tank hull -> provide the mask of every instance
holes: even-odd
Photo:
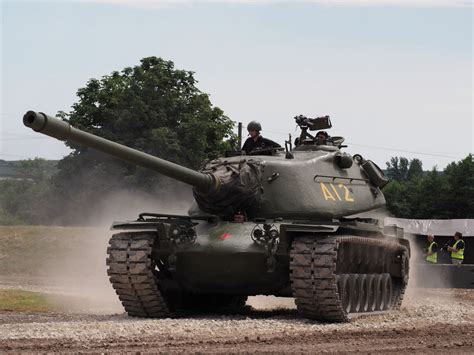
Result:
[[[203,223],[197,227],[197,237],[194,243],[190,244],[185,243],[176,247],[176,280],[186,289],[194,292],[209,293],[223,293],[252,295],[257,294],[275,294],[289,285],[288,272],[289,259],[281,255],[275,263],[276,267],[271,273],[267,264],[268,254],[265,246],[256,244],[250,237],[255,223],[234,223],[224,222],[217,225],[207,225]]]
[[[144,280],[158,288],[147,296],[158,295],[161,301],[153,300],[168,307],[166,315],[176,314],[182,305],[178,300],[188,297],[192,299],[202,296],[207,300],[226,295],[232,299],[238,296],[269,295],[295,297],[298,306],[307,317],[330,321],[347,321],[350,313],[356,311],[343,307],[342,287],[350,287],[353,277],[380,283],[390,279],[390,301],[386,301],[388,307],[399,307],[408,276],[407,265],[401,261],[409,257],[409,242],[400,237],[400,230],[384,231],[372,220],[363,221],[355,219],[306,221],[302,220],[281,221],[271,224],[266,221],[237,223],[220,221],[184,220],[182,216],[174,218],[168,216],[161,220],[115,223],[113,229],[126,231],[112,236],[108,262],[112,284],[122,301],[126,298],[125,309],[132,315],[137,306],[130,308],[128,292],[137,285],[137,280]],[[264,224],[279,232],[276,240],[266,243],[251,236]],[[173,239],[172,234],[177,225],[183,226],[192,224],[196,235],[182,239]],[[137,252],[142,265],[136,269],[128,270],[131,261],[123,258],[134,258]],[[328,310],[337,309],[336,313],[321,313],[320,304],[331,304]],[[161,316],[143,311],[140,316]],[[139,290],[152,286],[138,284]],[[143,273],[154,271],[147,278]],[[123,273],[134,272],[126,277]],[[338,286],[343,281],[347,286]]]

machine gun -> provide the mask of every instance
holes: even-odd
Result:
[[[299,116],[295,116],[295,120],[298,126],[303,130],[307,130],[309,129],[310,131],[321,130],[327,129],[332,127],[332,124],[330,120],[330,116],[326,115],[327,116],[322,116],[315,118],[309,118],[303,115],[297,115]]]
[[[332,124],[328,115],[314,118],[309,118],[303,115],[299,115],[294,117],[297,124],[300,127],[301,131],[300,137],[296,139],[295,144],[296,146],[302,144],[314,144],[315,140],[315,136],[311,135],[308,131],[324,130],[332,127]]]
[[[308,131],[324,130],[332,127],[332,124],[329,115],[313,118],[309,118],[303,115],[299,115],[294,117],[297,124],[301,129],[301,133],[299,137],[295,141],[295,146],[303,144],[311,144],[309,145],[317,144],[315,136],[311,135]],[[342,145],[344,138],[339,136],[328,137],[328,138],[324,144],[335,146],[339,148],[347,147],[346,145]]]

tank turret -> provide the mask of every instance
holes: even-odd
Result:
[[[42,113],[28,111],[23,118],[24,124],[36,131],[61,140],[70,140],[98,150],[131,163],[148,168],[194,187],[193,192],[200,211],[230,218],[236,213],[243,213],[249,218],[331,217],[342,217],[370,210],[384,205],[385,200],[379,188],[387,181],[375,164],[357,155],[353,157],[346,153],[341,152],[343,137],[331,137],[325,144],[319,144],[312,135],[307,132],[332,127],[328,116],[313,119],[300,116],[295,117],[296,122],[301,128],[302,132],[297,146],[286,154],[274,149],[267,151],[257,151],[248,156],[239,153],[235,156],[219,158],[210,162],[199,172],[119,144],[72,127],[69,123]]]

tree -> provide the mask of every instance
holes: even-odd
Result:
[[[409,194],[410,203],[412,207],[412,216],[405,216],[405,218],[432,219],[442,219],[451,218],[450,211],[443,207],[448,199],[446,179],[444,175],[439,173],[435,167],[421,179],[414,182],[408,182],[409,185],[413,186],[411,195]]]
[[[404,218],[433,219],[474,218],[474,165],[473,156],[470,154],[463,160],[449,164],[440,174],[435,168],[425,175],[422,170],[421,161],[414,159],[409,163],[406,179],[403,175],[398,158],[393,158],[386,164],[390,169],[390,173],[394,181],[384,189],[388,209],[394,216]]]
[[[389,178],[393,180],[399,181],[403,181],[407,180],[408,167],[409,163],[407,159],[403,157],[397,158],[399,157],[392,157],[390,161],[386,163],[387,167],[386,171]]]
[[[386,174],[390,179],[398,181],[404,181],[411,180],[416,178],[420,178],[423,174],[422,164],[421,160],[415,158],[409,161],[406,157],[391,157],[390,162],[386,162],[387,167],[386,170]]]
[[[57,116],[70,122],[75,127],[91,133],[164,159],[196,169],[207,159],[213,159],[230,147],[227,138],[231,136],[233,123],[220,108],[212,106],[208,95],[197,89],[193,72],[175,69],[173,62],[154,57],[141,59],[141,64],[132,68],[128,67],[119,72],[115,71],[99,79],[91,79],[85,87],[79,89],[77,93],[79,100],[73,104],[71,113],[59,112]],[[54,178],[55,196],[76,206],[91,204],[114,190],[140,190],[153,194],[172,183],[159,174],[113,158],[72,142],[65,142],[74,151],[58,163],[58,173]]]
[[[446,202],[444,208],[450,211],[452,218],[474,218],[474,156],[470,153],[466,158],[458,162],[453,162],[448,165],[444,171],[447,187],[447,194],[449,198]]]
[[[398,181],[394,180],[387,185],[383,190],[386,201],[386,205],[389,212],[395,217],[408,218],[407,216],[412,215],[412,211],[408,197],[407,189],[406,185]]]
[[[422,177],[423,175],[423,171],[422,164],[421,160],[414,158],[409,163],[409,167],[407,173],[407,179],[409,180],[418,179]]]
[[[68,118],[73,126],[154,155],[168,158],[178,163],[196,168],[205,158],[214,158],[218,152],[226,149],[224,138],[230,135],[234,123],[217,107],[213,107],[207,94],[203,93],[195,86],[196,82],[193,72],[174,69],[173,62],[154,57],[141,59],[141,65],[123,69],[120,73],[116,71],[100,80],[92,79],[88,82],[86,87],[78,90],[79,101],[73,105],[73,110],[68,114],[61,113],[62,118]],[[67,143],[74,151],[73,156],[86,152],[88,148],[72,143]]]

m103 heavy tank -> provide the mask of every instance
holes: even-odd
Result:
[[[195,309],[239,309],[250,295],[269,295],[294,297],[299,313],[304,317],[333,322],[348,321],[353,313],[399,309],[407,285],[410,249],[401,229],[396,227],[382,227],[376,220],[347,217],[385,205],[381,189],[388,181],[376,164],[359,156],[342,152],[344,138],[332,137],[321,143],[309,132],[332,127],[328,116],[316,118],[294,117],[302,132],[294,146],[288,140],[284,148],[256,150],[247,155],[242,152],[227,152],[226,156],[209,162],[200,172],[195,171],[71,127],[68,123],[41,113],[30,111],[23,116],[24,124],[36,131],[61,140],[70,140],[155,171],[193,186],[195,202],[186,216],[151,213],[142,213],[135,221],[113,222],[112,229],[117,231],[109,241],[107,264],[110,280],[128,315],[140,317],[171,317]]]

